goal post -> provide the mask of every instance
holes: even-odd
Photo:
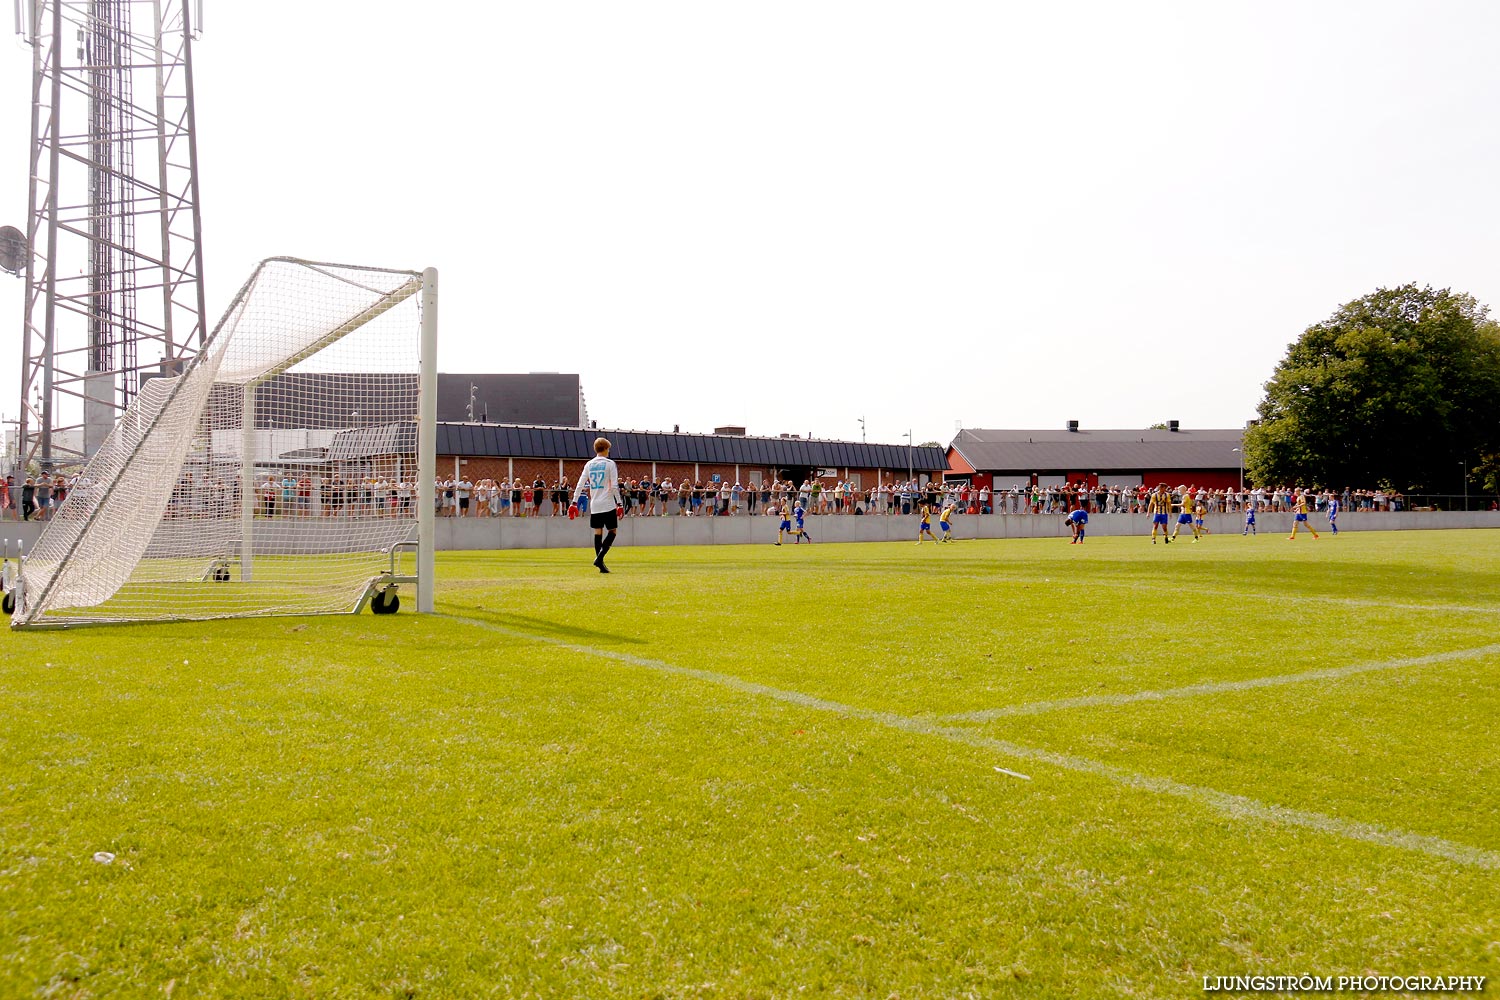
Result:
[[[180,373],[169,368],[144,382],[136,404],[121,417],[21,566],[12,627],[350,612],[368,606],[379,614],[396,611],[402,586],[414,586],[417,610],[432,611],[436,400],[437,274],[274,258],[262,262],[234,298],[204,349]]]
[[[438,272],[434,267],[423,271],[420,388],[420,413],[418,425],[418,470],[417,479],[418,533],[417,610],[421,613],[434,613],[435,596],[436,439],[438,304]]]

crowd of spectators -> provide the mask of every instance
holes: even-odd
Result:
[[[1145,514],[1150,487],[1072,484],[1046,486],[1014,485],[1006,488],[911,480],[863,487],[850,481],[814,478],[746,484],[715,478],[706,480],[622,479],[623,516],[744,516],[775,513],[799,503],[808,514],[885,515],[914,513],[922,503],[937,508],[951,503],[958,512],[970,514],[1061,514],[1080,507],[1092,513]],[[289,471],[256,477],[257,516],[267,517],[412,516],[417,485],[405,478],[378,474],[316,477],[304,471]],[[479,479],[443,477],[436,482],[436,513],[446,517],[507,517],[564,516],[574,490],[568,480]],[[1237,489],[1205,488],[1181,483],[1172,490],[1176,503],[1187,495],[1213,513],[1236,513],[1252,502],[1263,512],[1292,511],[1295,497],[1304,491],[1320,511],[1335,497],[1345,512],[1410,510],[1406,496],[1393,490],[1302,490],[1291,487]],[[20,484],[10,475],[0,487],[0,516],[13,520],[45,520],[53,516],[70,491],[89,486],[77,476],[26,477]],[[225,517],[238,509],[239,481],[188,472],[179,478],[168,500],[166,517]],[[1497,504],[1487,497],[1482,506],[1496,510]]]
[[[1295,498],[1300,494],[1308,495],[1310,506],[1315,499],[1318,511],[1325,509],[1330,499],[1337,499],[1344,511],[1397,511],[1408,509],[1405,497],[1400,492],[1385,490],[1310,490],[1288,486],[1268,488],[1231,489],[1199,487],[1192,484],[1180,484],[1169,488],[1177,504],[1186,496],[1202,502],[1209,513],[1227,513],[1243,511],[1249,502],[1262,512],[1288,512],[1294,510]],[[1096,487],[1076,483],[1056,486],[1015,486],[995,491],[992,500],[981,489],[977,503],[980,512],[1011,513],[1062,513],[1082,507],[1092,513],[1145,513],[1151,488],[1145,484],[1129,487],[1100,485]],[[971,503],[965,499],[959,509],[970,510]]]
[[[0,486],[0,517],[9,520],[47,520],[63,502],[74,485],[77,477],[65,477],[61,475],[26,477],[18,484],[14,476],[8,475]]]
[[[961,482],[894,482],[866,488],[845,480],[806,479],[799,485],[789,480],[750,484],[720,480],[700,481],[623,479],[624,516],[734,516],[776,513],[787,503],[800,503],[809,514],[859,515],[911,514],[923,503],[935,508],[950,503],[960,512],[972,514],[1054,514],[1082,507],[1094,513],[1145,513],[1149,486],[1086,486],[1080,483],[1052,486],[1016,486],[998,489]],[[467,479],[443,479],[437,483],[439,512],[444,516],[562,516],[573,492],[568,481]],[[1299,489],[1291,487],[1239,489],[1209,489],[1181,483],[1172,491],[1178,503],[1185,494],[1202,501],[1209,512],[1238,512],[1251,502],[1265,512],[1291,511]],[[1406,508],[1406,498],[1394,491],[1346,489],[1342,491],[1306,491],[1322,510],[1330,497],[1337,497],[1345,511],[1398,511]]]

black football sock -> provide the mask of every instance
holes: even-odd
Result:
[[[599,555],[603,542],[601,534],[595,534],[593,537],[594,548],[596,553],[596,557]]]
[[[607,532],[603,540],[599,555],[601,560],[606,556],[611,547],[616,536],[616,531],[611,530]]]

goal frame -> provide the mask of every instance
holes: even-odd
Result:
[[[417,480],[413,493],[416,506],[415,538],[399,541],[380,551],[389,557],[389,569],[370,578],[357,602],[346,611],[307,611],[302,615],[356,613],[401,585],[415,585],[417,613],[433,613],[435,602],[436,415],[437,411],[438,271],[431,266],[419,272],[315,261],[279,255],[261,260],[226,308],[220,327],[248,297],[266,265],[281,262],[311,268],[345,268],[411,275],[411,280],[373,305],[323,335],[317,341],[243,385],[243,403],[240,500],[241,538],[237,561],[244,582],[253,580],[255,555],[252,526],[258,498],[254,485],[254,400],[257,387],[331,345],[415,295],[419,297],[421,317],[419,344],[418,395],[416,436]],[[112,619],[24,620],[29,604],[24,558],[7,595],[14,598],[15,611],[10,624],[12,630],[66,629],[125,624],[167,623],[174,619]],[[73,557],[118,485],[118,480],[106,486],[104,497],[90,512],[61,562]],[[179,380],[131,451],[132,457],[140,452],[177,395],[188,384],[186,378]],[[416,552],[414,575],[397,574],[397,552],[413,548]],[[35,601],[44,601],[59,579],[55,572]],[[251,615],[188,617],[180,620],[221,620],[226,617],[263,617]],[[184,376],[209,356],[206,350],[193,358]],[[297,612],[270,611],[264,617],[297,616]],[[133,417],[134,409],[122,413],[119,422]]]

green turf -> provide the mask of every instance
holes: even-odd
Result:
[[[1205,974],[1500,973],[1500,697],[1495,686],[1500,644],[1500,532],[1351,533],[1317,541],[1229,537],[1154,548],[1139,538],[986,542],[616,550],[611,576],[594,573],[583,550],[442,554],[439,616],[277,619],[9,634],[0,672],[0,997],[782,997],[1171,997],[1200,995]],[[1175,696],[1171,690],[1424,657],[1393,668]]]

